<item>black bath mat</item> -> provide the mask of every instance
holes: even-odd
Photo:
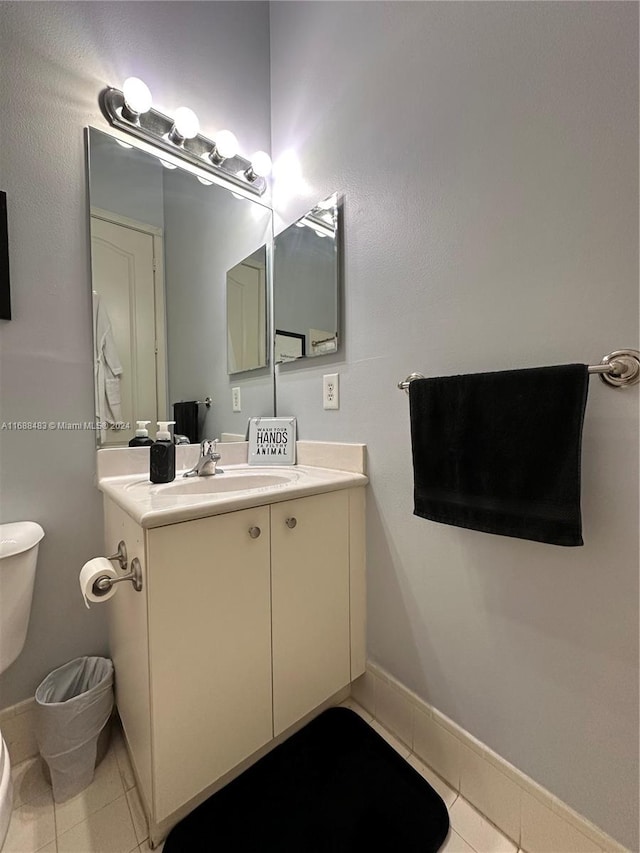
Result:
[[[388,744],[355,713],[347,708],[331,708],[323,713],[202,804],[171,831],[164,846],[164,853],[354,853],[373,850],[427,853],[438,850],[449,832],[449,818],[444,802],[428,783]]]

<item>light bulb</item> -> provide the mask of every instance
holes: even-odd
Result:
[[[271,173],[272,163],[270,156],[265,151],[256,151],[251,158],[251,171],[258,177],[266,178]]]
[[[123,93],[125,105],[130,116],[136,118],[140,115],[149,111],[152,105],[152,95],[147,85],[140,79],[136,77],[128,77],[123,84]]]
[[[178,167],[176,165],[169,162],[161,159],[160,162],[162,166],[170,170],[174,170]]]
[[[214,183],[213,182],[199,176],[197,176],[197,180],[202,184],[206,186],[210,186]]]
[[[215,147],[219,156],[223,159],[227,159],[235,157],[239,149],[239,144],[235,134],[228,130],[221,130],[215,137]]]
[[[176,144],[181,144],[184,140],[193,138],[198,135],[200,127],[198,117],[189,107],[181,107],[176,110],[173,127],[169,134],[169,139]]]

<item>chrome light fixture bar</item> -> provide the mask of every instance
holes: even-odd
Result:
[[[126,101],[123,91],[109,87],[100,93],[99,103],[103,113],[111,125],[161,149],[229,183],[257,196],[262,196],[267,188],[262,159],[257,159],[258,165],[237,154],[224,157],[214,141],[199,133],[187,138],[177,130],[177,121],[152,108],[137,113]],[[260,152],[265,159],[269,156]]]

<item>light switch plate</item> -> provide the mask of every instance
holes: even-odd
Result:
[[[335,410],[339,409],[339,374],[335,373],[336,374],[328,374],[323,376],[323,408],[326,410]]]
[[[232,412],[241,412],[241,388],[236,386],[231,388],[232,394]]]

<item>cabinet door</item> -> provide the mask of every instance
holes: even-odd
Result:
[[[279,734],[350,681],[349,593],[349,515],[347,490],[271,505],[272,564],[272,616],[274,735]]]
[[[268,507],[257,508],[169,526],[149,531],[148,582],[155,812],[158,822],[196,795],[272,738],[272,728],[269,511]],[[252,528],[260,528],[260,535],[253,539],[250,534]]]

